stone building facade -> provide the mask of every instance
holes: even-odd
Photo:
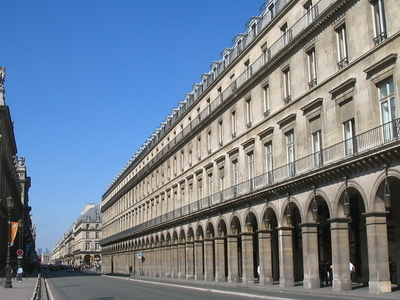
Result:
[[[101,264],[101,248],[99,242],[102,237],[102,216],[99,204],[87,204],[82,211],[80,216],[65,233],[63,237],[53,249],[52,254],[51,262],[54,263],[58,262],[64,265],[72,266],[77,265],[92,266]]]
[[[400,196],[399,134],[399,76],[400,22],[397,16],[398,4],[395,0],[323,0],[319,1],[271,0],[265,3],[261,14],[250,19],[245,32],[236,36],[233,47],[223,50],[220,61],[212,63],[211,69],[156,130],[113,181],[102,198],[103,228],[102,251],[104,272],[127,274],[130,267],[143,270],[146,275],[201,280],[270,284],[277,281],[282,288],[301,282],[306,289],[318,288],[327,282],[335,291],[352,289],[352,281],[368,284],[371,293],[389,293],[394,285],[400,284],[396,263],[400,261]],[[327,281],[321,271],[327,266],[332,276]],[[357,268],[352,276],[348,270],[351,261]],[[144,263],[138,259],[138,253],[145,258]]]

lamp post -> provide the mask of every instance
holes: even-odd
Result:
[[[14,201],[12,197],[7,197],[6,201],[6,205],[8,214],[8,238],[7,251],[6,272],[6,280],[4,286],[4,288],[12,288],[12,278],[10,260],[10,249],[11,229],[11,210],[13,209],[14,205]]]

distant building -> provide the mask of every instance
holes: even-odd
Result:
[[[209,72],[202,74],[201,79],[146,141],[106,190],[101,205],[104,218],[102,248],[104,272],[127,274],[130,265],[145,272],[147,276],[235,282],[241,281],[245,285],[278,283],[282,289],[302,284],[305,289],[316,289],[331,281],[333,291],[352,289],[352,279],[368,285],[371,293],[391,292],[392,285],[400,284],[400,252],[400,147],[399,97],[400,93],[400,36],[399,1],[391,0],[270,0],[265,2],[260,15],[249,19],[245,32],[235,36],[232,46],[222,51],[220,60],[212,63]],[[328,279],[324,275],[322,262],[334,275]],[[348,268],[351,261],[357,268],[352,277]],[[143,265],[138,255],[146,259]]]
[[[76,220],[62,238],[57,244],[52,252],[52,256],[51,261],[53,262],[57,261],[67,265],[95,265],[101,263],[101,249],[99,242],[102,237],[102,216],[99,205],[93,204],[87,204],[83,210],[80,217]]]

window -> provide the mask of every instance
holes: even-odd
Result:
[[[287,133],[286,134],[287,157],[288,167],[288,172],[290,176],[294,176],[295,174],[295,149],[294,134],[293,130],[292,130]]]
[[[269,84],[267,84],[263,86],[263,97],[264,111],[264,115],[265,117],[269,116],[270,112],[270,95]]]
[[[354,118],[343,123],[344,134],[345,146],[345,155],[351,155],[357,152],[356,145],[355,135],[355,131]]]
[[[238,160],[236,159],[232,161],[232,172],[233,172],[232,176],[233,182],[233,186],[236,186],[239,182],[239,177]]]
[[[376,45],[380,44],[383,41],[387,38],[387,33],[385,16],[384,1],[385,0],[373,0],[375,1],[371,1],[373,5],[374,18],[375,28],[375,36],[374,40]]]
[[[344,23],[343,25],[342,25],[336,29],[337,35],[338,56],[338,63],[339,69],[343,68],[344,67],[348,64],[348,54],[347,47],[346,28]]]
[[[273,159],[272,146],[272,142],[267,142],[269,143],[265,144],[265,150],[266,164],[266,168],[267,180],[268,184],[272,184],[273,182],[273,172],[272,174],[273,168]]]
[[[250,78],[252,75],[252,68],[251,68],[249,60],[248,60],[243,64],[245,65],[246,73],[245,72],[246,76],[246,80]]]
[[[211,172],[209,175],[208,173],[208,183],[209,195],[212,196],[214,191],[213,182],[213,176]]]
[[[207,146],[208,152],[210,155],[211,151],[211,131],[210,129],[207,133]]]
[[[246,110],[247,126],[249,129],[252,125],[252,105],[251,98],[250,98],[246,100]]]
[[[312,9],[312,2],[310,1],[311,2],[307,2],[304,6],[304,7],[306,11],[306,15],[307,25],[311,24],[313,20]]]
[[[394,92],[395,89],[393,79],[391,78],[378,86],[382,118],[383,129],[384,139],[385,141],[389,141],[396,137],[396,139],[399,135],[398,129],[395,121],[396,119],[396,104]]]
[[[255,170],[254,163],[254,155],[253,151],[252,151],[247,154],[248,162],[248,169],[249,175],[248,173],[250,184],[250,189],[251,191],[254,187]]]
[[[219,177],[220,183],[219,183],[220,185],[220,192],[222,193],[225,189],[225,172],[224,167],[221,167],[219,170],[220,179]]]
[[[185,170],[184,169],[184,151],[182,150],[180,154],[180,163],[181,171]]]
[[[198,137],[197,142],[197,151],[198,159],[200,162],[201,158],[201,137]]]
[[[284,97],[284,103],[287,104],[291,102],[291,96],[290,79],[290,68],[285,68],[287,69],[283,70],[283,79]]]
[[[85,247],[86,251],[90,251],[91,249],[91,243],[86,243]]]
[[[219,102],[222,103],[223,102],[223,98],[222,87],[219,87],[217,91],[218,91]],[[210,110],[211,112],[211,109]]]
[[[236,113],[234,109],[231,113],[231,121],[232,133],[232,137],[235,138],[236,136],[237,126],[237,122]]]
[[[317,167],[322,165],[322,154],[321,149],[322,151],[321,135],[321,131],[317,131],[312,134],[313,148],[313,154],[314,166]]]
[[[202,179],[200,179],[202,178],[198,179],[197,185],[198,191],[198,200],[201,200],[203,197],[203,192]]]
[[[222,146],[223,146],[223,122],[221,119],[218,123],[219,139],[219,145]]]
[[[207,99],[207,104],[208,114],[212,113],[211,112],[211,103],[210,99]]]
[[[307,53],[308,60],[309,78],[309,84],[308,82],[309,88],[311,88],[317,85],[316,68],[316,67],[315,48],[311,48]]]
[[[100,250],[100,246],[99,243],[95,243],[95,250],[98,251]]]
[[[98,239],[99,237],[99,232],[97,232],[99,231],[95,232],[95,238]]]
[[[86,238],[90,238],[90,232],[86,232]]]
[[[288,27],[286,22],[281,28],[282,36],[283,46],[286,46],[290,41],[292,37],[292,31]]]

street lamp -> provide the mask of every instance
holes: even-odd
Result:
[[[4,288],[12,288],[12,278],[10,260],[10,249],[11,229],[11,210],[13,209],[14,205],[14,201],[12,197],[7,197],[6,200],[6,204],[8,215],[8,238],[7,251],[6,272],[6,280],[4,286]]]

